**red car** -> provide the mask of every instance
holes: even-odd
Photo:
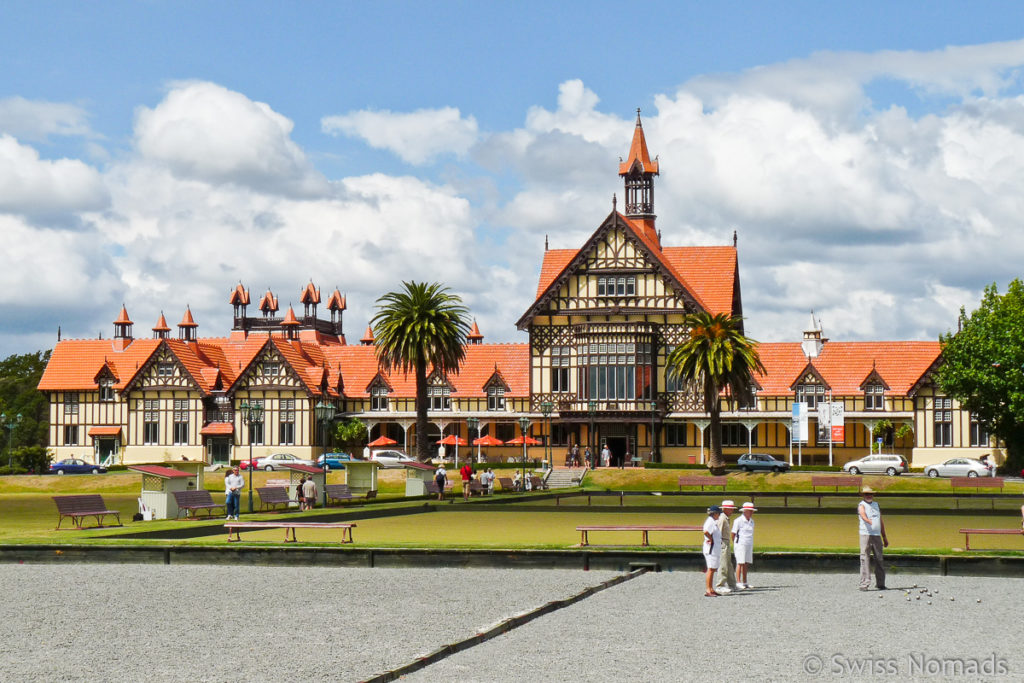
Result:
[[[258,458],[253,458],[249,461],[248,459],[240,461],[239,466],[241,470],[247,470],[251,463],[255,468]]]

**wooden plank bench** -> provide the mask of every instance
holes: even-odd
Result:
[[[356,527],[356,523],[338,522],[320,522],[258,521],[254,522],[240,521],[229,521],[224,524],[228,531],[228,542],[240,541],[240,530],[281,528],[285,529],[285,542],[296,542],[295,528],[315,529],[342,529],[342,543],[352,543],[352,528]],[[231,538],[233,532],[236,539]]]
[[[479,480],[471,480],[468,485],[469,490],[469,494],[472,498],[473,495],[478,495],[482,496],[486,494],[486,489],[483,485]]]
[[[951,488],[954,492],[958,489],[973,489],[977,492],[980,488],[994,488],[1002,491],[1004,487],[1004,479],[999,477],[951,477],[950,482]],[[959,509],[960,498],[958,496],[955,500],[957,509]],[[994,511],[994,499],[991,499],[992,508]]]
[[[53,496],[52,498],[57,507],[59,516],[57,528],[59,530],[63,519],[67,517],[71,518],[77,529],[82,529],[82,517],[96,517],[98,527],[103,527],[102,518],[108,515],[113,515],[117,518],[118,526],[122,526],[119,516],[119,511],[109,509],[100,494],[79,494],[75,495]]]
[[[982,535],[1024,535],[1024,529],[991,529],[963,528],[958,531],[965,535],[965,550],[970,550],[969,540],[971,534]]]
[[[663,525],[583,525],[575,527],[581,534],[581,539],[580,546],[588,546],[588,532],[595,531],[641,531],[641,546],[649,546],[649,531],[703,531],[703,527],[697,526]]]
[[[287,508],[291,503],[296,502],[289,497],[288,489],[284,487],[276,486],[270,487],[260,487],[256,489],[260,499],[260,506],[261,512],[267,506],[271,506],[271,509],[277,509],[273,506],[283,505]]]
[[[831,487],[836,493],[842,487],[856,487],[859,491],[862,485],[862,477],[853,475],[842,475],[816,476],[812,475],[811,480],[812,490],[816,491],[818,487]]]
[[[537,491],[546,489],[546,486],[542,478],[537,476],[530,476],[529,478],[531,490],[533,491]]]
[[[209,491],[205,489],[198,490],[174,491],[173,493],[178,511],[175,518],[179,518],[182,510],[184,510],[187,519],[191,511],[192,518],[196,518],[196,511],[201,510],[206,510],[208,516],[212,517],[214,509],[220,508],[226,512],[226,504],[219,504],[214,501]]]
[[[702,491],[707,487],[720,487],[724,491],[727,485],[727,476],[678,476],[678,483],[680,492],[683,486],[699,486]]]
[[[347,484],[327,484],[325,486],[328,502],[335,500],[342,501],[358,499],[351,491]],[[365,495],[366,500],[375,499],[377,495],[377,490],[368,490]]]
[[[504,492],[508,491],[509,492],[517,490],[512,478],[508,477],[498,477],[497,480],[501,486],[501,490]]]

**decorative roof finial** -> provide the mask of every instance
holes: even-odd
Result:
[[[549,249],[548,235],[546,233],[545,238],[545,242],[544,247],[545,251],[548,251]]]
[[[616,211],[617,203],[617,198],[615,193],[613,193],[613,212]]]
[[[737,230],[734,229],[733,234],[733,247],[735,248],[737,247],[738,237]]]

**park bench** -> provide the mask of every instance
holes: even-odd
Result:
[[[80,494],[76,495],[52,496],[57,507],[59,516],[57,528],[58,530],[64,518],[70,517],[77,528],[82,529],[82,517],[96,517],[98,527],[102,527],[102,518],[108,515],[116,515],[118,526],[122,526],[119,516],[119,511],[109,509],[100,494]]]
[[[856,487],[859,491],[862,485],[862,476],[845,475],[817,476],[812,475],[811,480],[812,490],[816,492],[818,487],[831,487],[837,493],[840,487]]]
[[[511,477],[498,477],[497,480],[501,486],[501,489],[503,492],[508,491],[513,491],[517,489]]]
[[[328,502],[335,500],[343,501],[348,500],[354,500],[357,498],[352,493],[347,484],[327,484],[325,486]],[[368,490],[365,495],[365,499],[374,499],[377,495],[377,490]]]
[[[219,508],[226,511],[226,505],[217,503],[213,500],[209,491],[205,489],[198,490],[174,491],[173,493],[178,511],[175,518],[180,517],[181,511],[185,510],[186,519],[191,511],[193,519],[196,515],[196,511],[201,510],[206,510],[208,515],[212,517],[214,509]]]
[[[267,506],[271,506],[272,509],[277,509],[273,506],[283,505],[287,508],[291,503],[296,502],[289,497],[288,489],[280,486],[273,486],[269,487],[259,487],[256,489],[260,499],[260,506],[261,512]]]
[[[322,522],[258,521],[254,522],[240,521],[230,521],[224,524],[228,531],[228,542],[240,541],[240,530],[281,528],[285,529],[285,542],[296,542],[295,529],[299,528],[314,529],[342,529],[342,543],[353,543],[352,530],[356,525],[355,523],[339,522]],[[235,539],[231,538],[233,532]]]
[[[469,493],[470,496],[478,494],[482,496],[486,494],[486,489],[483,485],[479,480],[472,480],[468,483]]]
[[[641,546],[649,546],[649,531],[702,531],[704,527],[696,526],[662,525],[582,525],[575,528],[581,532],[581,539],[580,546],[588,546],[588,532],[595,531],[628,531],[632,532],[637,531],[641,531]]]
[[[982,535],[1024,535],[1024,529],[991,529],[963,528],[958,531],[965,535],[965,550],[970,550],[969,540],[971,534]]]
[[[994,488],[1002,491],[1004,486],[1004,479],[995,477],[950,477],[951,490],[955,491],[958,489],[973,489],[977,492],[979,489],[988,488]],[[959,509],[960,498],[956,496],[955,500],[957,509]],[[993,511],[994,509],[994,497],[991,501]]]
[[[683,486],[699,486],[702,492],[707,487],[720,487],[724,491],[727,485],[727,476],[678,476],[678,483],[680,492]]]
[[[545,489],[546,485],[541,477],[535,476],[530,476],[529,478],[531,490],[536,491]]]

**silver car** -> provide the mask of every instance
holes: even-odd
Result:
[[[890,476],[896,476],[907,472],[909,468],[906,460],[902,455],[894,454],[873,454],[857,460],[851,461],[842,466],[844,471],[855,475],[863,473],[874,474],[886,474]]]
[[[417,462],[416,459],[400,451],[394,450],[378,450],[371,453],[370,459],[379,463],[380,467],[391,468],[396,468],[401,467],[408,462]]]
[[[316,466],[313,460],[306,459],[302,459],[290,453],[278,453],[256,460],[256,468],[268,471],[272,471],[277,468],[280,468],[286,465],[299,465]]]
[[[995,474],[989,465],[973,458],[960,457],[948,460],[941,464],[927,466],[924,471],[926,475],[932,478],[940,477],[991,477]]]

